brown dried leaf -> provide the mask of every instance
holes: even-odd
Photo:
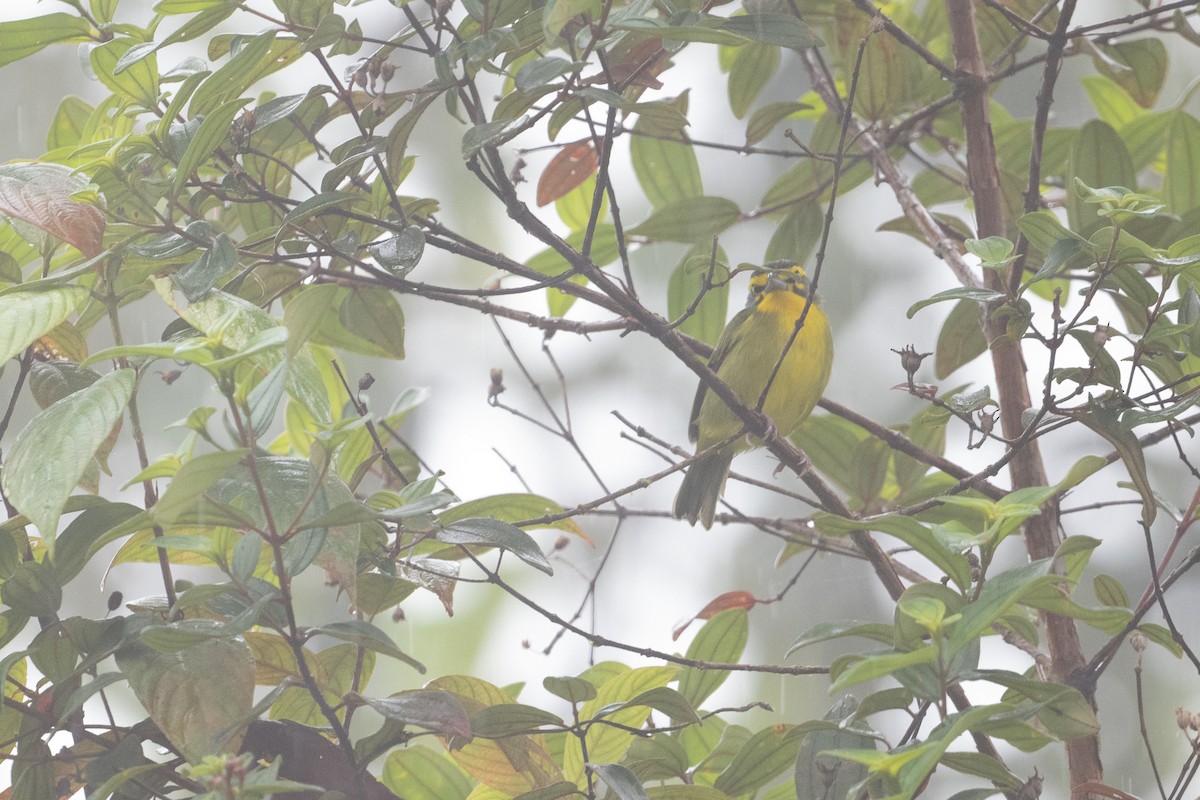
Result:
[[[590,142],[585,140],[568,144],[553,157],[539,179],[537,190],[537,205],[541,207],[559,199],[580,185],[597,171],[598,165],[598,157]]]

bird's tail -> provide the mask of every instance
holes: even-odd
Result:
[[[699,520],[705,529],[709,529],[713,524],[717,502],[721,497],[728,474],[733,453],[726,449],[712,452],[700,458],[687,470],[675,500],[673,511],[674,517],[686,519],[692,526]]]

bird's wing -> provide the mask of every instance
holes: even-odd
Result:
[[[754,307],[746,307],[737,313],[726,326],[721,335],[708,362],[708,366],[715,372],[719,372],[721,366],[740,337],[746,321],[754,310]],[[702,405],[707,392],[707,384],[701,379],[694,398],[689,420],[688,431],[689,442],[697,442],[699,435],[699,417]]]

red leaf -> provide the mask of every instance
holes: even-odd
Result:
[[[567,145],[552,158],[538,181],[537,194],[537,205],[541,207],[564,196],[587,180],[598,169],[598,158],[590,142],[585,140]]]
[[[68,168],[53,164],[28,162],[0,165],[0,212],[21,219],[74,246],[89,259],[101,253],[105,219],[103,212],[94,205],[74,199],[72,195],[87,188],[87,181],[71,173]]]

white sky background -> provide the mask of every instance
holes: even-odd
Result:
[[[546,419],[487,319],[478,313],[404,297],[408,359],[394,364],[347,359],[351,381],[366,368],[379,380],[369,393],[373,407],[382,412],[406,386],[428,386],[433,396],[408,422],[404,433],[427,463],[443,471],[450,487],[463,499],[523,489],[492,448],[514,463],[534,490],[570,507],[603,493],[565,443],[485,403],[489,368],[504,368],[507,403]],[[902,422],[920,407],[917,401],[890,388],[904,379],[892,349],[911,343],[929,352],[949,303],[905,317],[910,304],[951,284],[947,269],[924,248],[899,234],[874,234],[877,225],[899,214],[888,189],[868,183],[840,199],[820,289],[835,330],[838,354],[827,396],[883,422]],[[580,621],[608,637],[667,651],[684,650],[695,628],[673,643],[670,629],[721,592],[745,588],[764,598],[780,591],[799,561],[774,568],[778,544],[740,525],[706,532],[672,520],[634,520],[626,523],[599,584],[599,606]],[[696,378],[644,335],[580,337],[560,332],[548,344],[566,376],[576,436],[610,489],[623,486],[662,467],[661,461],[622,438],[614,409],[663,438],[682,444]],[[453,620],[431,599],[406,602],[407,621],[389,628],[400,645],[430,667],[428,677],[465,671],[499,684],[528,680],[526,702],[543,703],[542,676],[580,672],[589,656],[583,642],[568,635],[548,658],[540,653],[555,631],[549,623],[491,588],[462,586]],[[822,619],[889,620],[889,606],[877,592],[846,588],[875,583],[865,567],[835,558],[819,558],[784,602],[754,610],[748,661],[777,662],[797,635]],[[425,123],[409,144],[419,163],[402,192],[443,198],[442,221],[521,260],[542,248],[516,231],[458,164],[462,126]],[[83,76],[76,46],[54,47],[0,74],[0,106],[9,111],[9,131],[0,159],[34,157],[43,149],[45,131],[59,99],[70,92],[95,99],[103,89]],[[695,138],[741,142],[744,126],[729,110],[713,47],[693,46],[663,76],[673,94],[684,76],[693,76],[690,132]],[[508,573],[521,589],[564,617],[574,610],[613,526],[610,517],[580,521],[599,548],[593,552],[575,541],[556,559],[554,579],[508,562]],[[1114,785],[1134,793],[1150,787],[1120,783],[1121,772],[1146,774],[1144,753],[1132,730],[1131,657],[1123,650],[1101,690],[1105,756]],[[733,678],[709,706],[768,700],[782,715],[738,720],[755,727],[769,720],[797,722],[822,714],[831,703],[825,678]],[[1068,531],[1105,539],[1089,570],[1115,573],[1135,598],[1141,591],[1146,559],[1133,514],[1120,510],[1067,518]],[[1170,696],[1152,691],[1148,713],[1161,762],[1185,743],[1174,734],[1173,707],[1194,703],[1196,677],[1154,647],[1146,654],[1148,686],[1179,678]],[[177,432],[157,433],[196,403],[218,404],[203,375],[195,371],[168,389],[149,380],[142,404],[152,457],[175,448]],[[710,160],[701,154],[706,189],[752,209],[765,186],[790,163],[722,154]],[[101,591],[98,572],[87,573],[72,585],[65,613],[91,613],[107,591],[118,588],[129,598],[158,592],[157,569],[120,566]],[[633,251],[635,276],[646,304],[665,314],[665,280],[684,248],[658,244]],[[412,278],[458,286],[482,286],[493,272],[429,249]],[[1075,81],[1091,64],[1069,62],[1060,79],[1054,124],[1077,125],[1093,112]],[[501,323],[549,396],[559,395],[553,372],[540,353],[541,334]],[[732,261],[761,261],[770,226],[738,225],[721,240]],[[618,146],[614,175],[627,228],[644,218],[648,209]],[[385,2],[340,10],[383,36],[402,26],[401,14]],[[345,610],[313,574],[302,615],[313,621],[338,618]],[[793,99],[808,88],[793,57],[787,56],[764,101]],[[1067,506],[1113,497],[1124,474],[1111,468],[1069,499]],[[630,508],[668,509],[679,480],[678,476],[625,499]],[[1163,493],[1182,504],[1191,488],[1172,484],[1175,466],[1166,451],[1152,458],[1152,474]],[[423,680],[406,668],[386,669],[381,662],[370,690],[378,695],[417,685]],[[167,319],[149,298],[137,307],[147,318],[127,331],[128,340],[156,340]],[[0,20],[67,9],[57,3],[2,0]],[[1080,23],[1137,10],[1135,2],[1081,2]],[[1159,106],[1175,103],[1195,70],[1174,60]],[[1053,482],[1078,455],[1062,436],[1059,446],[1044,448]],[[765,495],[730,487],[729,498],[753,513],[799,513],[786,507],[761,508]],[[1015,116],[1031,116],[1034,92],[1011,88],[1000,95]],[[103,485],[109,494],[135,472],[132,452],[113,455],[114,476]],[[991,381],[990,370],[983,361],[952,375],[943,387]],[[1035,765],[1053,781],[1064,766],[1048,751],[1032,759],[1014,758],[1014,769]],[[820,663],[857,645],[853,643],[803,650],[791,663]],[[303,78],[288,70],[289,82],[269,84],[279,94],[300,92],[325,79],[317,71]],[[769,480],[773,463],[761,454],[740,457],[734,468]],[[531,206],[538,173],[551,153],[529,155],[523,191]],[[1006,648],[986,643],[988,665],[1024,669]],[[426,66],[399,60],[398,84],[413,85]],[[190,53],[178,46],[159,59],[164,70]],[[542,312],[545,299],[538,293],[512,302]],[[948,451],[960,454],[965,435],[952,425]],[[1000,455],[987,447],[970,455],[977,467]],[[640,663],[634,656],[603,649],[594,657]],[[1199,631],[1190,614],[1178,613],[1191,641]],[[254,30],[253,21],[239,15],[228,31]],[[128,20],[143,20],[138,3],[124,0]],[[740,302],[744,283],[731,290],[731,312]],[[1010,559],[1023,558],[1016,539],[1007,546]],[[12,370],[0,382],[0,397],[11,389]],[[1089,651],[1103,639],[1084,632]],[[571,317],[595,315],[577,303]],[[930,366],[917,379],[933,381]],[[534,534],[549,545],[552,533]]]

